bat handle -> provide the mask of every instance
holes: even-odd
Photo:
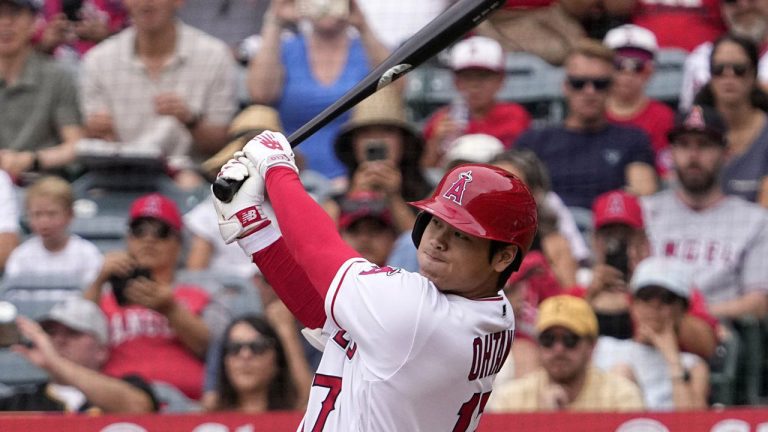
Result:
[[[217,199],[223,202],[228,203],[232,200],[234,196],[242,185],[242,181],[233,180],[221,178],[217,178],[214,182],[212,186],[212,190]]]

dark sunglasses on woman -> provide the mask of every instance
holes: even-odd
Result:
[[[236,355],[240,353],[243,348],[247,348],[252,354],[257,355],[264,353],[273,346],[271,341],[263,339],[246,342],[226,342],[223,348],[226,355]]]
[[[744,77],[749,70],[749,65],[740,63],[719,63],[717,64],[712,64],[710,68],[711,75],[717,77],[724,75],[726,69],[730,69],[736,77]]]

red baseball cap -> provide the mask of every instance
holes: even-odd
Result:
[[[644,226],[642,211],[637,197],[621,190],[615,190],[600,195],[595,200],[593,204],[593,218],[594,228],[597,229],[609,224],[621,224],[629,226],[636,229],[642,229]]]
[[[158,193],[155,193],[143,196],[134,201],[130,208],[129,217],[129,223],[141,218],[151,218],[159,220],[167,224],[176,231],[181,231],[182,225],[182,219],[181,214],[175,202],[169,198]]]
[[[363,218],[368,217],[380,220],[385,226],[394,228],[394,224],[391,213],[384,198],[378,194],[370,192],[355,192],[343,198],[340,205],[340,214],[338,222],[339,228],[343,230],[347,228],[354,223]]]

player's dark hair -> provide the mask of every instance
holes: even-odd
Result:
[[[225,344],[229,339],[232,328],[237,324],[244,323],[250,326],[265,338],[272,341],[275,352],[276,366],[276,374],[268,386],[267,405],[267,410],[291,410],[296,408],[298,396],[289,368],[285,350],[277,334],[271,325],[264,319],[255,315],[246,315],[235,319],[229,324],[223,334],[225,338],[221,341]],[[236,410],[240,408],[239,394],[233,386],[225,367],[225,353],[223,349],[218,357],[217,366],[218,377],[217,382],[217,390],[218,396],[215,407],[215,411]]]
[[[514,271],[518,270],[521,264],[523,257],[520,249],[518,248],[516,255],[512,263],[500,273],[497,283],[497,288],[502,289],[509,278]],[[489,262],[490,260],[492,262],[494,256],[499,252],[511,244],[511,243],[502,242],[497,240],[492,240],[490,246]]]

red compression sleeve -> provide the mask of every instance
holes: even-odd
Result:
[[[252,255],[253,262],[259,267],[263,275],[290,311],[308,328],[319,328],[323,326],[326,318],[324,307],[324,298],[316,291],[304,270],[300,267],[288,250],[282,237],[271,245]]]
[[[341,238],[334,223],[324,210],[313,200],[305,190],[297,174],[288,167],[276,167],[267,171],[266,180],[266,187],[283,236],[289,251],[304,270],[321,296],[325,296],[335,275],[344,262],[351,258],[360,256],[357,252],[345,243]]]

